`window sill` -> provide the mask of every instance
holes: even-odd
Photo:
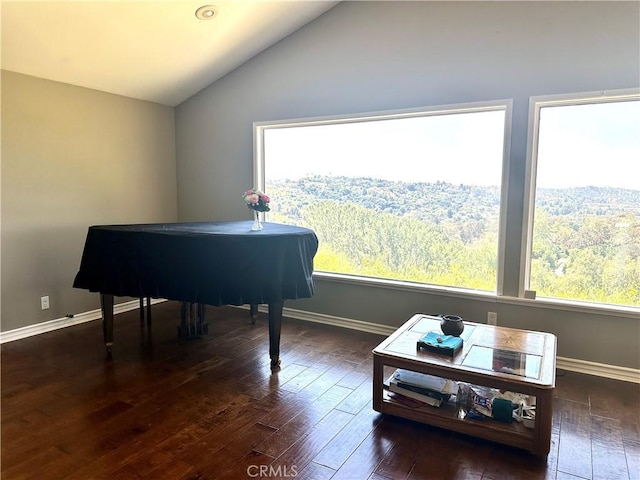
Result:
[[[447,296],[497,304],[519,305],[534,308],[539,308],[597,315],[606,315],[640,320],[640,308],[609,305],[548,298],[527,299],[518,297],[500,296],[493,292],[423,284],[395,280],[321,272],[314,272],[313,276],[315,280],[333,283],[341,283],[395,290],[410,291],[425,294]]]

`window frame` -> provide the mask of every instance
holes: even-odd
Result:
[[[536,292],[530,289],[530,284],[533,242],[538,151],[540,120],[540,110],[545,107],[597,104],[640,100],[640,88],[631,88],[602,91],[534,96],[529,98],[529,116],[527,126],[527,146],[525,174],[523,223],[521,250],[519,288],[519,298],[557,306],[562,309],[574,307],[581,311],[607,311],[611,313],[637,313],[640,309],[630,306],[598,303],[581,300],[550,297],[536,298]]]
[[[505,265],[506,220],[513,106],[513,99],[500,99],[490,101],[474,102],[372,112],[267,121],[258,121],[253,123],[253,169],[254,185],[264,191],[269,188],[265,183],[265,162],[264,131],[270,128],[281,128],[320,125],[340,124],[369,121],[409,118],[423,116],[430,116],[491,111],[504,111],[504,120],[499,212],[496,266],[496,274],[495,293],[466,288],[379,278],[327,272],[314,272],[315,276],[353,284],[383,285],[392,288],[407,288],[422,291],[432,291],[441,294],[469,295],[470,298],[502,296],[503,292]]]

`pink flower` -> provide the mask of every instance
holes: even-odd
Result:
[[[270,211],[269,205],[270,197],[260,190],[254,188],[244,192],[243,197],[246,203],[249,208],[257,211],[266,212]]]

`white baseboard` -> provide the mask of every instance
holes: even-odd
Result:
[[[609,378],[635,383],[640,383],[640,370],[627,367],[604,364],[558,356],[556,359],[556,368],[562,370]],[[284,308],[283,315],[287,317],[307,321],[331,325],[360,331],[388,336],[396,330],[396,327],[389,326],[345,318],[338,317],[298,310]],[[267,312],[266,307],[261,307],[261,311]]]
[[[40,334],[100,319],[103,317],[100,309],[94,310],[78,314],[71,317],[65,317],[35,324],[11,330],[4,332],[0,332],[0,344],[18,340]],[[135,300],[114,305],[114,315],[139,308],[139,300]],[[151,299],[151,305],[165,301],[163,299]]]
[[[627,367],[605,364],[563,357],[557,357],[556,362],[557,369],[620,380],[635,383],[640,383],[640,370]],[[346,318],[287,308],[283,308],[283,316],[294,319],[335,326],[385,336],[391,335],[396,329],[395,327]],[[0,344],[91,321],[101,319],[101,310],[98,309],[76,315],[71,318],[66,317],[32,325],[0,333]],[[139,308],[139,300],[114,305],[114,314],[122,313]],[[160,299],[152,299],[152,305],[166,300]],[[267,306],[260,306],[259,310],[267,313]],[[238,308],[248,309],[247,305]]]
[[[604,364],[576,359],[561,357],[557,357],[556,362],[557,369],[565,370],[574,372],[620,380],[635,383],[640,383],[640,370],[627,367]]]

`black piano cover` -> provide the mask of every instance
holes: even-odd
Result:
[[[79,271],[75,278],[74,287],[117,296],[164,298],[172,300],[218,305],[262,304],[311,297],[314,291],[312,276],[314,256],[318,247],[317,237],[312,230],[294,226],[266,222],[262,231],[251,231],[252,221],[232,222],[155,224],[97,226],[89,227]]]

